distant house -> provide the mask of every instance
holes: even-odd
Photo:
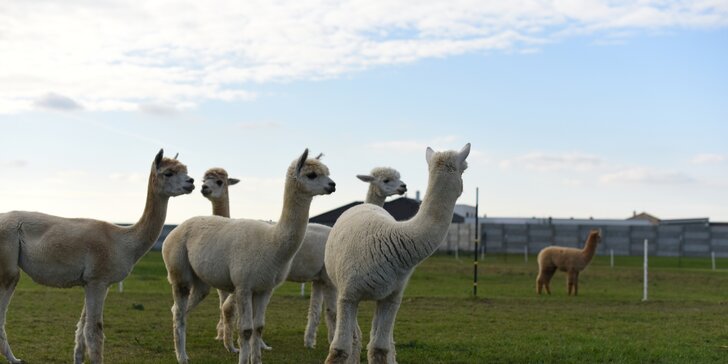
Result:
[[[408,220],[416,214],[419,208],[421,202],[407,197],[401,197],[399,198],[385,203],[383,207],[393,217],[398,221],[403,221]],[[361,201],[356,201],[310,218],[310,222],[333,226],[338,217],[351,207],[364,203]],[[464,217],[458,214],[453,213],[452,223],[459,224],[465,221]]]
[[[647,221],[654,225],[656,225],[660,223],[660,219],[648,213],[644,212],[639,213],[639,214],[635,212],[633,212],[633,216],[627,219],[628,220],[638,220]]]

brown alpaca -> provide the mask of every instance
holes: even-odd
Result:
[[[540,296],[544,287],[547,293],[551,295],[550,286],[550,281],[557,269],[568,273],[567,279],[568,293],[570,296],[573,290],[575,297],[578,293],[578,278],[579,272],[585,269],[589,264],[594,256],[597,244],[601,241],[601,234],[599,230],[594,229],[590,231],[583,249],[579,249],[556,246],[551,246],[543,249],[538,255],[539,274],[537,278],[537,291]]]

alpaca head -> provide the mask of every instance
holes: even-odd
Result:
[[[329,176],[329,172],[328,167],[319,160],[320,156],[312,159],[308,159],[308,149],[306,149],[300,157],[292,163],[288,170],[288,178],[293,180],[298,191],[311,196],[327,194],[332,194],[335,190],[335,182]]]
[[[163,157],[163,151],[161,148],[154,160],[152,167],[153,186],[156,193],[163,196],[172,197],[191,193],[194,189],[194,179],[189,177],[186,166],[177,160],[176,157],[172,159]]]
[[[369,175],[357,175],[357,178],[374,186],[376,191],[379,196],[386,197],[397,194],[402,195],[407,191],[407,187],[405,183],[400,180],[400,175],[398,171],[392,168],[386,167],[379,167],[372,169]]]
[[[445,188],[455,188],[458,196],[463,192],[462,174],[467,168],[467,163],[465,160],[469,154],[470,150],[470,143],[467,143],[459,152],[451,151],[436,152],[427,146],[426,154],[426,158],[431,176],[435,175],[451,177],[447,180],[454,184]]]
[[[587,242],[592,241],[597,244],[601,242],[602,236],[602,234],[601,229],[592,229],[589,234],[587,238]]]
[[[227,172],[221,168],[211,168],[206,171],[203,177],[201,192],[203,196],[212,201],[219,201],[227,198],[228,192],[228,186],[237,184],[240,180],[233,178],[229,178]]]

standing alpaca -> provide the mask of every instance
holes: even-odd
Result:
[[[324,265],[324,254],[326,244],[331,228],[322,224],[309,223],[301,248],[293,259],[287,281],[304,283],[312,281],[312,289],[308,314],[307,328],[304,337],[304,345],[308,348],[314,348],[316,341],[316,330],[319,325],[322,303],[325,299],[326,324],[328,331],[328,338],[329,344],[333,339],[336,316],[336,293],[326,273]],[[397,194],[402,195],[407,191],[406,185],[400,178],[399,172],[392,168],[384,167],[377,167],[372,170],[369,175],[356,175],[361,180],[370,184],[366,197],[365,203],[383,207],[386,197]]]
[[[149,178],[146,204],[142,217],[135,225],[124,227],[93,219],[70,219],[33,212],[10,212],[0,215],[0,349],[10,363],[22,363],[11,351],[4,328],[6,310],[19,277],[19,268],[27,273],[36,283],[54,287],[84,286],[85,301],[75,336],[74,363],[82,363],[86,351],[91,363],[102,363],[104,338],[102,321],[103,308],[108,286],[121,281],[130,273],[134,265],[155,243],[163,227],[169,198],[191,192],[194,188],[193,179],[188,176],[186,166],[174,159],[164,158],[161,149],[153,162]]]
[[[345,363],[348,359],[358,363],[361,338],[356,317],[360,300],[376,300],[376,305],[368,347],[369,363],[394,363],[395,355],[392,330],[404,289],[415,267],[435,251],[444,238],[452,219],[455,202],[463,191],[462,174],[467,167],[466,159],[470,150],[470,144],[466,144],[460,152],[450,151],[436,153],[429,146],[425,154],[429,169],[429,180],[427,192],[417,214],[410,220],[398,223],[382,208],[369,203],[353,207],[341,215],[330,233],[325,252],[325,264],[327,272],[337,291],[337,316],[335,336],[325,363]]]
[[[233,326],[234,316],[227,314],[229,306],[234,305],[239,319],[239,364],[261,363],[261,343],[265,320],[265,311],[274,288],[284,280],[289,270],[292,258],[301,245],[306,229],[311,201],[314,195],[330,194],[335,191],[335,184],[329,177],[328,167],[316,159],[307,159],[308,153],[307,149],[288,169],[284,189],[284,204],[279,221],[275,224],[249,219],[228,219],[217,216],[195,217],[185,221],[170,233],[163,246],[163,256],[172,288],[174,301],[173,311],[175,348],[178,362],[187,364],[186,341],[186,316],[209,292],[210,286],[234,293],[222,305],[227,328]]]
[[[228,187],[236,184],[241,180],[233,178],[229,178],[227,172],[221,168],[211,168],[206,171],[203,177],[201,192],[204,197],[211,201],[212,205],[212,212],[214,216],[230,217],[229,198]],[[217,291],[219,299],[220,315],[217,327],[217,333],[216,340],[222,340],[224,337],[224,319],[222,311],[222,307],[225,300],[230,294],[218,289]]]
[[[575,296],[578,294],[578,280],[579,272],[585,269],[591,261],[595,254],[597,245],[601,239],[601,234],[599,230],[594,229],[590,231],[583,249],[579,249],[556,246],[551,246],[543,249],[539,252],[538,257],[539,273],[537,279],[537,291],[540,296],[543,286],[550,296],[550,281],[557,269],[568,273],[567,283],[569,296],[573,292]]]

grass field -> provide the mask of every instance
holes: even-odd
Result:
[[[489,257],[480,263],[479,299],[472,299],[472,260],[463,256],[459,260],[446,256],[435,256],[425,261],[412,277],[394,328],[399,363],[728,363],[728,269],[728,258],[718,261],[719,270],[711,271],[708,259],[681,259],[679,269],[677,258],[651,258],[650,301],[642,302],[642,265],[640,257],[617,257],[617,267],[610,269],[608,257],[598,257],[580,277],[580,297],[567,297],[564,273],[557,273],[552,284],[552,296],[535,295],[535,256],[525,263],[522,256]],[[151,251],[136,267],[125,283],[123,294],[112,287],[107,298],[105,312],[105,358],[107,363],[175,363],[171,326],[171,295],[160,253]],[[23,276],[10,306],[6,328],[15,354],[29,363],[66,363],[72,361],[74,331],[83,300],[82,289],[57,289],[42,287]],[[308,299],[300,297],[300,285],[287,283],[276,291],[268,310],[265,341],[275,349],[262,355],[267,363],[321,363],[328,349],[324,324],[320,327],[317,349],[309,350],[302,346]],[[234,363],[237,357],[225,351],[221,343],[213,339],[218,315],[216,293],[212,293],[190,316],[188,327],[188,352],[193,363]],[[368,333],[373,306],[369,301],[359,308],[363,333]]]

